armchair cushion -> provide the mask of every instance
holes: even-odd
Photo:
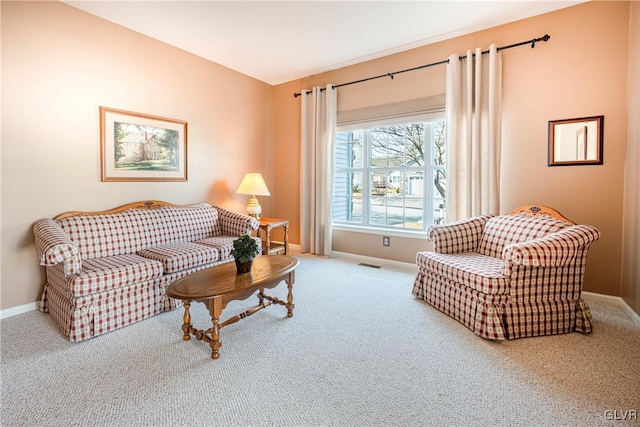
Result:
[[[418,252],[416,263],[419,267],[436,274],[480,292],[493,295],[506,293],[508,284],[507,278],[502,273],[502,269],[503,265],[502,260],[485,256],[474,252],[470,252],[457,254],[441,254],[430,252]]]
[[[559,231],[570,226],[570,224],[547,216],[531,217],[523,215],[501,215],[492,218],[487,221],[483,231],[478,250],[479,253],[485,255],[496,258],[500,258],[505,247],[510,244],[528,241]]]
[[[598,240],[600,234],[598,230],[589,225],[575,225],[564,229],[558,232],[539,238],[525,242],[512,244],[505,246],[502,255],[503,259],[517,265],[537,267],[554,267],[563,266],[573,261],[583,246]]]
[[[491,214],[458,221],[444,225],[437,225],[431,226],[428,230],[428,240],[434,243],[434,252],[444,254],[450,254],[477,251],[484,226],[489,219],[493,217]]]

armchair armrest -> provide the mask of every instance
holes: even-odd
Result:
[[[251,230],[256,230],[259,226],[259,222],[253,217],[243,214],[238,213],[228,209],[216,206],[215,209],[218,211],[220,224],[223,234],[233,236],[239,236],[243,234],[250,234]]]
[[[599,239],[600,233],[596,228],[589,225],[575,225],[539,238],[525,242],[506,245],[502,253],[502,259],[515,265],[541,267],[555,267],[567,265],[573,261],[578,253],[579,249],[590,244]]]
[[[441,225],[434,225],[430,227],[427,232],[427,239],[434,243],[434,249],[435,253],[448,254],[476,251],[478,248],[482,232],[486,223],[493,215],[483,215],[477,217],[461,220],[447,224]]]
[[[36,222],[33,227],[35,238],[35,242],[39,260],[39,264],[45,266],[52,266],[61,263],[65,263],[65,272],[71,274],[82,269],[79,250],[75,244],[70,240],[68,236],[54,220],[50,219],[44,219]]]

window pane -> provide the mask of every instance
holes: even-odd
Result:
[[[341,132],[336,134],[335,154],[334,157],[335,161],[334,163],[336,168],[345,168],[350,167],[349,156],[349,145],[348,141],[350,132]]]
[[[387,173],[387,195],[404,195],[405,189],[405,171],[394,170]]]
[[[440,224],[444,222],[445,212],[446,186],[446,171],[441,169],[442,170],[434,170],[434,182],[433,180],[434,187],[433,192],[434,198],[433,202],[434,216],[434,224]]]
[[[370,166],[375,167],[387,167],[387,145],[388,135],[384,128],[375,128],[370,131],[370,137],[371,159]]]
[[[384,197],[375,196],[371,198],[369,207],[370,219],[370,224],[375,225],[386,225],[386,198]]]
[[[409,228],[413,228],[422,229],[424,221],[423,199],[424,198],[410,195],[405,198],[405,227]]]
[[[334,177],[333,220],[344,222],[362,223],[362,172],[344,172],[342,173],[336,173]]]
[[[354,132],[342,132],[336,133],[335,162],[335,168],[361,168],[362,166],[363,144],[362,131],[358,131]]]
[[[446,159],[446,153],[445,149],[446,147],[446,132],[445,121],[437,121],[433,123],[434,135],[434,165],[445,165]]]
[[[425,188],[424,187],[424,175],[423,171],[410,171],[407,175],[406,190],[406,194],[412,196],[416,196],[423,197]]]
[[[446,171],[442,169],[434,170],[434,182],[433,180],[434,188],[433,194],[434,196],[434,200],[440,200],[444,202],[446,195]]]
[[[351,153],[352,159],[352,167],[357,168],[362,168],[363,164],[363,141],[355,141],[350,144]]]
[[[405,146],[404,139],[394,138],[389,138],[387,143],[388,161],[388,165],[394,167],[401,166],[405,164]]]
[[[371,175],[370,187],[371,191],[371,195],[380,195],[384,196],[386,193],[387,182],[386,181],[386,173],[382,172],[376,172]]]
[[[351,167],[357,168],[361,168],[363,165],[363,157],[364,131],[361,130],[351,131],[350,148],[352,163]]]
[[[420,166],[424,165],[425,141],[425,127],[424,123],[413,124],[407,125],[406,132],[406,166]]]
[[[395,197],[390,195],[387,199],[387,225],[391,226],[400,227],[404,227],[404,197]]]

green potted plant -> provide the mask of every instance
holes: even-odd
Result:
[[[261,252],[257,242],[249,234],[242,234],[241,236],[233,241],[233,249],[232,253],[234,257],[238,274],[249,272],[251,269],[253,259]]]

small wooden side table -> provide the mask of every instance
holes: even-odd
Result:
[[[267,255],[282,254],[288,255],[288,233],[289,221],[285,219],[267,218],[261,218],[258,233],[258,237],[263,238],[263,254]],[[275,242],[271,240],[271,230],[278,227],[283,227],[284,231],[284,242]],[[262,237],[260,232],[262,229],[265,233],[265,237]]]

